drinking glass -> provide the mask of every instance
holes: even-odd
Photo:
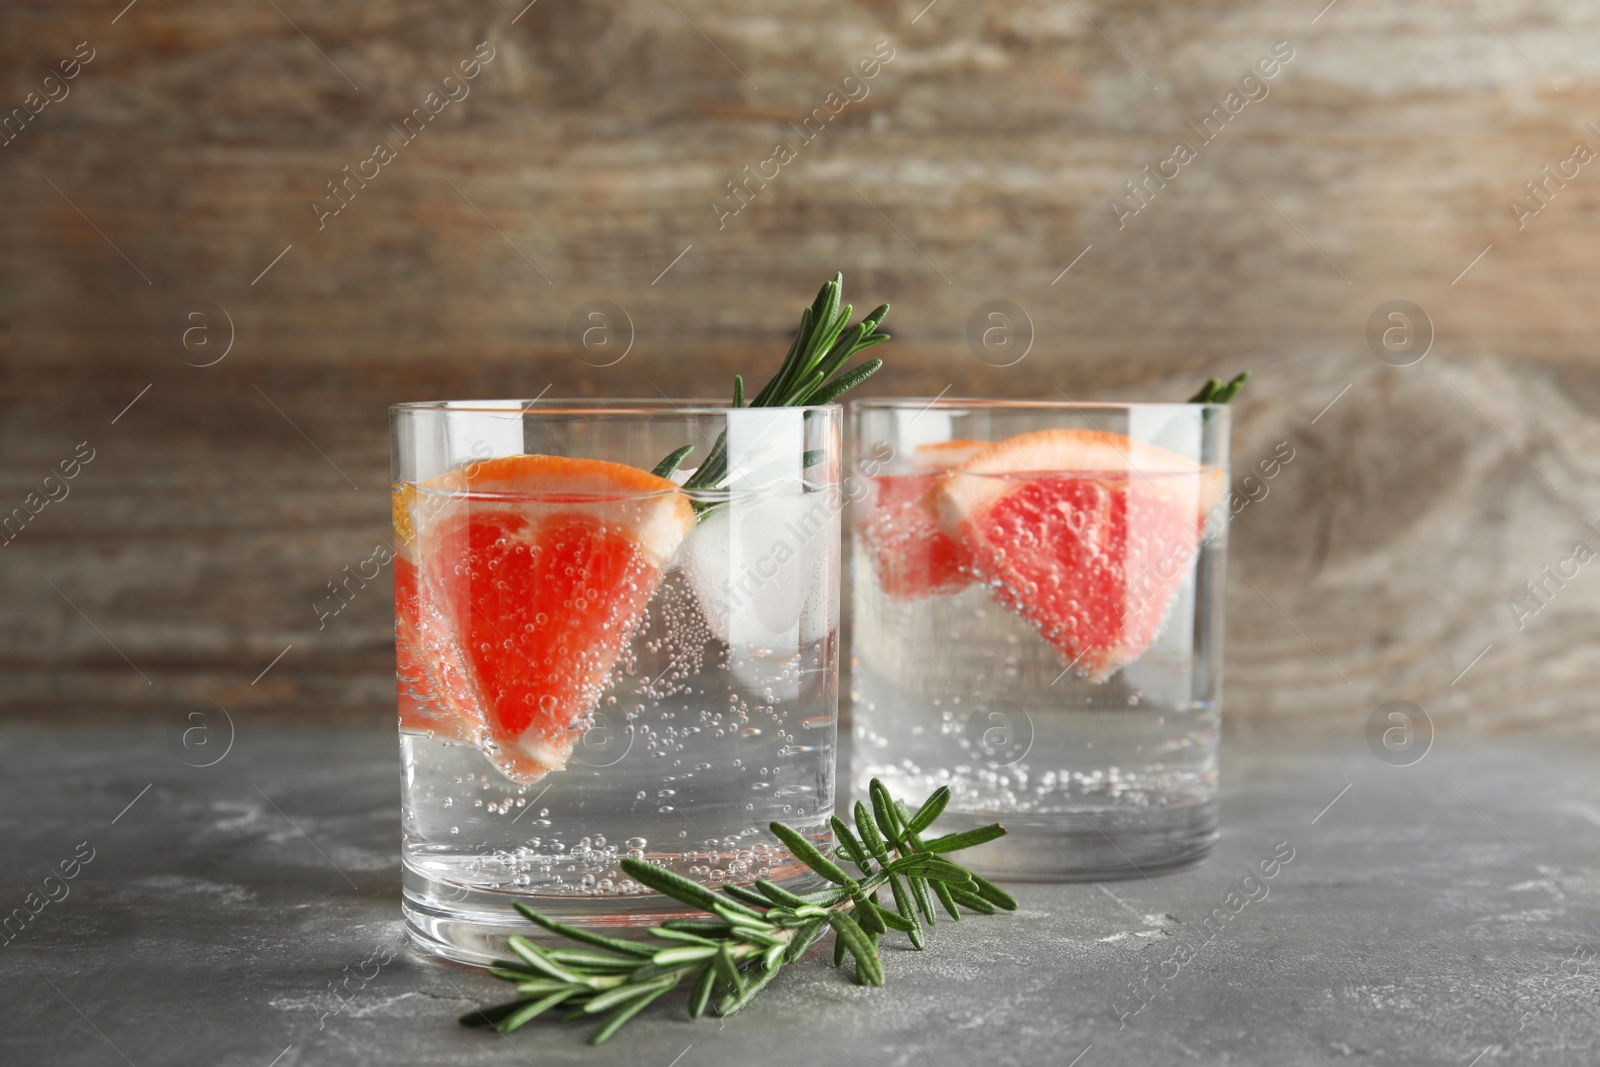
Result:
[[[764,877],[801,892],[820,884],[766,829],[776,818],[830,848],[836,738],[841,437],[839,407],[731,408],[688,401],[528,402],[510,401],[407,403],[391,408],[405,916],[413,938],[440,955],[475,964],[503,956],[506,935],[542,933],[512,909],[518,898],[560,921],[599,927],[651,925],[686,909],[628,878],[618,867],[622,856],[646,859],[710,886]],[[689,456],[667,478],[650,472],[686,445]]]
[[[954,795],[943,818],[954,827],[1002,821],[1009,835],[973,853],[972,866],[992,876],[1023,880],[1101,880],[1175,870],[1202,860],[1216,841],[1229,415],[1225,405],[887,399],[851,404],[852,459],[861,484],[852,513],[850,680],[854,786],[859,795],[875,775],[899,795],[919,797],[947,785]]]

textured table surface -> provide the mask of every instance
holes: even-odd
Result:
[[[1197,870],[1148,882],[1020,887],[1018,915],[937,927],[932,952],[887,951],[888,989],[855,988],[815,950],[745,1012],[729,1021],[688,1022],[676,1003],[651,1010],[598,1052],[584,1045],[582,1029],[536,1025],[508,1039],[455,1026],[457,1013],[501,994],[501,983],[409,948],[399,918],[397,762],[391,733],[255,727],[241,722],[228,755],[211,768],[185,766],[169,731],[0,729],[1,906],[37,910],[0,948],[0,1063],[205,1065],[621,1063],[673,1067],[718,1063],[1035,1064],[1467,1064],[1591,1062],[1600,1037],[1600,787],[1591,748],[1442,738],[1421,762],[1403,768],[1380,763],[1359,738],[1301,748],[1235,737],[1226,742],[1224,830],[1217,854]],[[1293,851],[1271,880],[1244,881],[1250,867]],[[65,862],[74,879],[44,881]]]

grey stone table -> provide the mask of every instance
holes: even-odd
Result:
[[[399,918],[397,767],[392,733],[240,725],[230,752],[211,768],[185,766],[166,731],[0,728],[4,863],[0,865],[0,907],[12,915],[0,951],[0,1064],[288,1067],[316,1064],[634,1064],[657,1067],[721,1064],[1077,1064],[1535,1064],[1594,1063],[1600,1038],[1600,792],[1595,749],[1573,744],[1444,740],[1412,767],[1384,765],[1357,739],[1290,746],[1228,738],[1222,842],[1200,869],[1152,881],[1018,887],[1019,914],[937,927],[932,952],[887,950],[888,988],[856,988],[814,950],[739,1017],[691,1023],[676,1004],[656,1006],[598,1051],[586,1046],[583,1029],[538,1024],[508,1038],[456,1026],[459,1012],[502,995],[501,983],[409,948]]]

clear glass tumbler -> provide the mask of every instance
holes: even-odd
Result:
[[[685,910],[622,874],[621,857],[642,857],[709,885],[766,877],[804,892],[817,879],[768,833],[768,822],[781,819],[830,848],[836,739],[841,436],[839,407],[730,409],[691,402],[536,403],[513,401],[408,403],[392,408],[398,690],[402,773],[404,911],[413,938],[444,956],[479,964],[501,955],[507,934],[539,932],[511,909],[517,898],[562,921],[595,926],[647,925]],[[692,445],[675,471],[667,457]]]
[[[857,401],[851,405],[854,477],[863,481],[852,514],[851,698],[854,784],[858,794],[877,775],[897,794],[916,797],[948,785],[954,794],[944,818],[955,826],[1001,820],[1010,834],[974,854],[973,867],[993,876],[1027,880],[1101,880],[1177,869],[1202,860],[1216,839],[1229,410],[1221,405],[904,400]]]

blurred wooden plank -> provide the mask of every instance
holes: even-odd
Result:
[[[1236,726],[1357,729],[1383,699],[1416,699],[1443,723],[1481,729],[1593,727],[1599,621],[1587,569],[1519,630],[1507,602],[1600,517],[1593,279],[1600,172],[1585,166],[1520,230],[1506,203],[1583,141],[1599,149],[1600,23],[1580,4],[1315,5],[938,3],[897,3],[668,6],[648,0],[439,5],[406,3],[280,4],[316,47],[268,5],[138,4],[124,14],[35,2],[10,5],[0,49],[13,107],[85,39],[97,52],[69,87],[0,149],[6,235],[0,267],[14,339],[0,365],[0,505],[13,506],[83,439],[99,451],[79,480],[0,553],[0,707],[40,714],[80,704],[158,711],[228,702],[265,709],[371,710],[388,702],[388,595],[376,587],[319,633],[312,605],[321,586],[384,535],[388,402],[441,396],[725,394],[731,375],[773,359],[820,279],[843,268],[850,300],[892,302],[890,365],[867,393],[1179,399],[1208,373],[1257,372],[1237,414],[1236,474],[1286,440],[1298,457],[1236,524],[1231,555],[1228,708]],[[1281,39],[1296,52],[1278,78],[1120,229],[1108,201],[1159,160]],[[450,104],[319,232],[311,204],[486,39],[497,49],[463,101]],[[1375,360],[1365,335],[1374,308],[1400,297],[1424,307],[1438,336],[1426,361],[1400,370]],[[1036,335],[1027,359],[1003,369],[979,361],[963,337],[975,307],[997,297],[1025,308]],[[618,366],[590,367],[564,340],[569,315],[598,297],[627,309],[636,344]],[[202,298],[226,308],[236,347],[216,368],[184,367],[169,321]],[[881,40],[896,50],[861,98],[805,145],[793,130]],[[722,229],[712,203],[784,140],[797,155]],[[150,679],[148,684],[43,579],[53,580]],[[262,396],[287,412],[344,473],[336,472]]]

